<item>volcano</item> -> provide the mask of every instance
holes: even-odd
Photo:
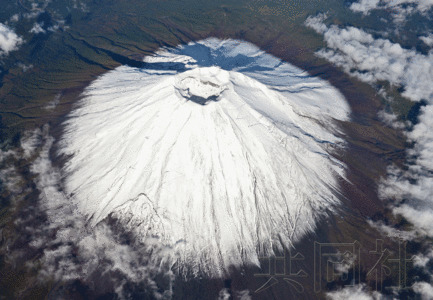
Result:
[[[341,93],[327,82],[275,57],[244,41],[212,38],[172,48],[163,48],[144,59],[143,68],[121,66],[101,76],[86,89],[81,100],[65,122],[58,154],[68,157],[63,169],[66,191],[79,213],[86,217],[90,228],[112,215],[139,240],[145,242],[149,237],[169,247],[177,263],[195,274],[222,275],[232,266],[259,263],[258,256],[272,254],[274,250],[290,247],[306,233],[314,230],[316,221],[339,206],[339,179],[345,176],[345,166],[332,155],[336,149],[342,149],[345,144],[337,122],[349,120],[350,109]]]

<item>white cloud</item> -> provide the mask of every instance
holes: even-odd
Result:
[[[350,9],[356,12],[361,12],[365,14],[367,14],[370,10],[377,9],[379,5],[380,0],[360,0],[360,1],[352,3],[352,4],[350,7]]]
[[[240,291],[236,293],[238,298],[236,299],[243,300],[250,300],[252,299],[251,294],[252,293],[248,290],[242,290],[244,291]]]
[[[7,158],[13,157],[17,157],[18,155],[15,150],[10,149],[5,151],[0,150],[0,163],[4,161]]]
[[[376,291],[372,292],[368,291],[368,290],[365,285],[366,284],[361,284],[351,287],[346,287],[342,289],[332,292],[326,293],[327,299],[334,300],[378,300],[383,299],[382,295]]]
[[[227,288],[223,288],[225,289],[220,290],[218,297],[218,300],[229,300],[231,296]]]
[[[381,110],[380,112],[379,110],[378,116],[382,122],[391,127],[395,129],[405,129],[406,127],[405,123],[400,121],[398,121],[397,117],[395,114],[387,112],[383,110]]]
[[[41,10],[34,10],[28,13],[23,14],[23,17],[27,19],[33,19],[37,17],[42,13],[44,12]]]
[[[426,55],[418,53],[414,50],[408,50],[403,48],[398,44],[385,39],[374,39],[372,35],[364,31],[354,27],[341,28],[335,25],[327,26],[323,23],[324,15],[319,15],[315,17],[309,17],[306,21],[306,25],[322,35],[327,43],[327,49],[323,49],[317,52],[317,55],[326,59],[334,63],[342,68],[348,73],[364,81],[371,83],[385,80],[396,86],[404,86],[405,88],[403,95],[415,101],[423,99],[431,99],[433,96],[433,86],[430,79],[433,78],[433,51]]]
[[[18,14],[13,14],[15,15],[11,16],[10,21],[15,22],[19,21],[20,17],[20,15]]]
[[[54,110],[60,102],[61,96],[62,98],[62,93],[59,93],[55,95],[55,96],[45,107],[46,110]]]
[[[32,64],[26,65],[20,62],[16,64],[18,65],[17,66],[22,69],[23,72],[26,72],[34,67],[33,66]]]
[[[433,286],[430,284],[426,282],[418,282],[413,285],[413,289],[415,292],[420,294],[423,300],[429,300],[433,299]]]
[[[426,264],[433,259],[433,249],[430,249],[425,255],[423,254],[417,254],[414,258],[414,266],[418,266],[419,267],[424,268],[428,265]]]
[[[410,222],[414,225],[421,231],[428,235],[433,237],[433,210],[426,208],[417,209],[412,207],[408,205],[402,205],[394,208],[394,213],[400,214],[406,218]]]
[[[389,168],[387,179],[383,181],[379,191],[382,198],[393,198],[399,201],[408,200],[406,204],[394,208],[394,212],[403,216],[412,223],[423,233],[433,237],[433,169],[433,136],[431,128],[433,128],[433,103],[426,106],[421,109],[418,122],[407,135],[409,141],[414,142],[414,146],[408,151],[408,167],[406,171],[402,171],[392,167]],[[430,98],[430,103],[433,102]]]
[[[43,27],[43,23],[34,23],[33,27],[30,29],[30,33],[38,34],[41,33],[46,33],[46,31]]]
[[[425,36],[421,36],[420,39],[427,45],[431,47],[433,46],[433,34],[431,33]]]
[[[84,2],[77,0],[73,0],[73,7],[74,9],[78,9],[82,11],[83,12],[89,12],[89,10],[85,2]]]
[[[23,189],[21,185],[23,179],[17,170],[16,166],[14,164],[15,160],[21,155],[14,149],[10,149],[5,151],[0,150],[0,191],[6,190],[13,194],[19,194]]]
[[[17,35],[14,31],[7,26],[1,23],[0,24],[0,55],[5,54],[7,54],[12,51],[17,50],[19,45],[23,42],[22,38]]]
[[[380,9],[391,9],[395,12],[397,18],[402,17],[414,12],[426,13],[433,5],[433,0],[395,0],[391,1],[387,0],[362,0],[353,3],[350,7],[351,11],[360,12],[367,16],[371,10]],[[396,14],[401,14],[399,16]]]
[[[227,300],[231,299],[244,300],[251,300],[251,294],[249,290],[235,291],[234,291],[231,293],[228,288],[225,288],[221,289],[218,295],[218,300]]]
[[[227,300],[231,299],[244,300],[251,300],[251,294],[249,290],[235,291],[230,292],[229,289],[225,288],[224,288],[219,291],[218,298],[216,299],[221,300]]]
[[[367,223],[371,226],[384,234],[389,237],[402,240],[413,240],[417,235],[418,234],[414,231],[404,231],[398,230],[379,221],[380,222],[374,222],[368,219]]]
[[[33,155],[37,147],[39,147],[41,143],[41,137],[43,133],[39,128],[36,129],[32,131],[26,132],[25,132],[23,137],[20,142],[21,144],[21,148],[23,151],[23,156],[24,158],[28,158]]]
[[[48,31],[54,32],[60,29],[61,29],[65,30],[69,28],[69,26],[65,26],[65,20],[62,20],[60,19],[55,21],[57,22],[53,25],[47,28]]]
[[[38,3],[35,2],[31,3],[31,7],[32,5],[30,12],[23,14],[23,17],[27,19],[32,19],[37,17],[44,12],[51,0],[46,0]]]
[[[334,268],[337,273],[335,274],[341,274],[339,275],[347,274],[354,266],[355,268],[355,261],[357,260],[357,256],[353,253],[344,253],[337,251],[336,255],[333,260],[333,262]]]
[[[324,22],[328,16],[325,14],[321,13],[315,16],[310,16],[306,19],[305,24],[306,26],[311,28],[315,30],[316,32],[321,34],[325,33],[328,29],[327,25],[325,24],[324,23]]]
[[[21,181],[22,183],[22,179],[21,177],[18,173],[15,167],[11,166],[1,169],[0,170],[0,182],[2,182],[4,187],[9,191],[13,193],[19,193],[22,189],[20,186]]]

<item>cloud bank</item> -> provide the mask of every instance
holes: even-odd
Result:
[[[433,75],[433,50],[424,55],[414,50],[403,49],[400,45],[385,39],[376,39],[371,35],[358,28],[352,27],[341,28],[335,25],[327,26],[324,22],[326,16],[322,14],[314,17],[309,17],[306,21],[306,25],[323,35],[328,47],[318,51],[317,55],[328,60],[340,67],[346,72],[364,81],[372,84],[382,81],[387,81],[393,85],[404,89],[402,95],[413,101],[423,101],[426,105],[421,108],[416,124],[409,124],[409,129],[406,133],[408,141],[413,143],[412,147],[407,150],[407,162],[404,171],[390,165],[388,172],[388,177],[379,184],[379,195],[384,199],[393,201],[393,212],[405,218],[415,226],[412,231],[400,232],[382,224],[375,224],[376,228],[380,229],[391,236],[410,240],[421,236],[423,241],[426,237],[433,238],[433,131],[433,86],[431,82]],[[429,283],[419,283],[414,286],[414,291],[418,292],[428,299],[432,288]],[[417,5],[423,12],[432,5],[432,1],[420,1]],[[375,6],[380,1],[360,1],[365,8]],[[396,124],[395,128],[402,128],[401,124]],[[389,116],[385,116],[388,122],[392,121]],[[397,0],[394,4],[404,2]]]
[[[370,11],[378,9],[390,9],[401,16],[396,15],[397,18],[401,18],[411,13],[416,12],[425,13],[431,9],[433,5],[433,0],[396,0],[392,1],[386,0],[361,0],[351,4],[350,9],[355,12],[360,12],[366,15],[370,13]]]
[[[404,87],[403,96],[415,101],[432,99],[433,95],[433,86],[430,79],[433,78],[433,53],[432,51],[425,55],[419,53],[414,50],[404,49],[398,44],[385,39],[374,39],[373,36],[358,28],[352,27],[341,28],[335,25],[326,26],[323,22],[326,17],[325,15],[320,15],[313,17],[309,17],[306,21],[306,25],[323,35],[328,47],[318,51],[317,55],[328,60],[337,65],[347,72],[365,82],[374,83],[378,81],[387,81],[395,86]]]

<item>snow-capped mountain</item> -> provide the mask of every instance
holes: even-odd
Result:
[[[305,233],[314,229],[317,218],[332,210],[338,203],[338,177],[344,177],[344,166],[332,156],[332,150],[345,144],[337,135],[338,127],[335,120],[348,121],[350,111],[343,96],[328,83],[266,53],[250,43],[236,40],[207,39],[174,48],[165,48],[145,59],[143,68],[122,66],[100,77],[87,88],[81,101],[64,125],[65,129],[60,145],[60,153],[69,157],[64,169],[66,192],[92,227],[111,214],[133,232],[137,239],[157,238],[161,243],[170,246],[179,263],[194,273],[205,273],[216,276],[224,273],[230,265],[258,264],[258,255],[273,253],[273,247],[289,246]]]

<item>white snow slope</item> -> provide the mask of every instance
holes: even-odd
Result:
[[[70,156],[63,170],[66,190],[81,214],[88,217],[91,227],[110,215],[116,217],[142,241],[151,237],[172,248],[179,265],[189,272],[218,276],[224,274],[231,265],[258,264],[258,255],[272,254],[274,247],[290,246],[305,233],[314,229],[317,217],[332,210],[338,202],[338,176],[344,176],[344,166],[329,154],[330,150],[342,145],[343,141],[335,136],[337,129],[334,119],[348,120],[349,108],[342,95],[328,83],[272,56],[247,42],[212,38],[169,49],[163,49],[145,60],[145,66],[140,69],[127,66],[122,66],[100,77],[87,88],[79,105],[69,116],[60,145],[60,153]]]

